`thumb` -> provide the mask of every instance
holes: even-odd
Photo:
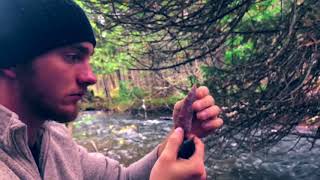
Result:
[[[180,145],[182,144],[183,140],[184,133],[182,128],[181,127],[177,127],[173,132],[168,138],[165,148],[162,153],[163,155],[164,153],[166,157],[173,160],[176,160]]]

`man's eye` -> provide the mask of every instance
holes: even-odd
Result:
[[[70,62],[71,63],[75,63],[80,62],[82,57],[78,54],[66,54],[65,57],[66,61]]]

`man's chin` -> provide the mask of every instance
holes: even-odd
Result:
[[[61,115],[53,119],[55,121],[61,123],[68,123],[74,121],[76,119],[78,112],[76,115],[72,114],[73,115],[67,114],[69,115],[64,114],[66,115]]]
[[[58,111],[52,113],[50,118],[49,119],[53,120],[60,123],[66,123],[74,121],[77,118],[79,111],[78,107],[74,107],[74,108],[60,110],[56,110]]]

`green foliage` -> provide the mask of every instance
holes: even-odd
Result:
[[[267,86],[268,88],[267,84],[263,84],[261,83],[257,88],[255,92],[260,93],[267,91]]]
[[[114,95],[113,95],[111,108],[116,110],[117,111],[124,111],[130,108],[132,108],[137,104],[139,104],[146,94],[141,88],[129,85],[131,84],[131,83],[127,81],[121,81],[120,84],[119,88],[115,93]]]
[[[152,107],[167,107],[165,106],[173,107],[177,101],[178,101],[184,98],[185,96],[186,95],[182,93],[178,93],[180,94],[169,96],[170,97],[153,98],[149,98],[151,99],[147,100],[147,104]]]
[[[88,13],[91,24],[95,32],[97,40],[97,45],[95,49],[95,53],[91,60],[91,64],[95,73],[98,74],[109,74],[114,72],[120,69],[129,69],[132,65],[132,56],[127,52],[133,53],[137,50],[144,49],[138,44],[132,44],[128,45],[127,41],[133,41],[134,36],[124,39],[125,29],[119,25],[111,30],[105,30],[102,28],[100,23],[104,22],[106,20],[101,15],[92,13],[92,10],[97,9],[105,13],[108,12],[110,7],[97,3],[97,0],[90,0],[89,2],[85,2],[78,0],[75,1]],[[124,5],[122,8],[123,9],[127,8]]]
[[[245,15],[243,20],[245,21],[249,21],[262,22],[262,24],[267,21],[273,20],[277,20],[280,16],[281,10],[281,0],[264,0],[253,4],[253,5],[249,11]]]
[[[254,31],[270,29],[277,27],[278,22],[281,17],[281,0],[265,0],[263,1],[259,1],[253,4],[245,14],[241,21],[237,26],[236,31],[242,32],[246,32],[251,30]],[[245,63],[252,56],[256,53],[255,48],[256,50],[257,42],[251,37],[253,36],[248,35],[236,34],[238,35],[233,35],[228,38],[225,43],[226,45],[226,49],[224,54],[225,58],[225,64],[230,66]],[[231,20],[231,16],[225,16],[222,21],[222,23],[226,23]]]
[[[244,37],[239,35],[232,38],[228,39],[226,43],[228,46],[227,50],[225,52],[225,63],[228,65],[233,65],[241,63],[247,60],[250,56],[250,55],[254,53],[254,43],[250,40],[244,40]]]
[[[87,115],[85,116],[79,116],[79,119],[78,120],[73,122],[73,126],[77,128],[78,128],[83,125],[90,125],[94,119],[94,116]]]
[[[144,97],[145,93],[144,94],[143,90],[138,87],[134,87],[130,88],[129,82],[123,81],[120,82],[119,91],[119,97],[120,101],[128,101],[136,99],[140,99]]]
[[[95,73],[100,74],[109,74],[115,72],[116,70],[129,68],[130,66],[130,60],[131,58],[125,53],[121,52],[117,52],[117,48],[112,44],[106,43],[101,47],[97,47],[95,50],[95,54],[92,59],[91,64]]]
[[[191,87],[196,84],[199,84],[199,81],[195,75],[190,75],[189,77],[188,75],[189,84],[190,82],[190,87]]]

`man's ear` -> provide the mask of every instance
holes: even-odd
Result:
[[[9,68],[5,69],[0,69],[1,73],[5,76],[11,79],[15,79],[17,75],[16,70],[15,72],[14,68]]]

